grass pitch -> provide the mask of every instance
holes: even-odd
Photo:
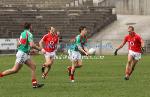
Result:
[[[41,88],[37,89],[33,89],[31,86],[30,70],[24,65],[20,72],[16,74],[7,76],[3,78],[0,78],[0,97],[150,97],[150,91],[149,93],[150,87],[150,56],[146,55],[144,55],[142,59],[137,65],[134,72],[129,81],[126,81],[122,78],[124,78],[124,72],[127,59],[127,56],[105,56],[104,59],[95,59],[83,60],[83,64],[84,66],[80,69],[76,70],[75,77],[75,83],[71,83],[69,80],[66,67],[70,64],[70,61],[66,59],[67,60],[55,60],[55,62],[52,67],[51,71],[49,73],[48,78],[44,80],[42,79],[41,78],[41,65],[44,61],[44,59],[42,55],[38,55],[40,56],[33,56],[33,60],[37,63],[37,77],[39,81],[40,82],[45,84],[45,86]],[[0,71],[10,68],[14,65],[15,60],[15,56],[0,56]]]

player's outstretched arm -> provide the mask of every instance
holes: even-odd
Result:
[[[41,49],[42,48],[38,47],[33,41],[29,43],[31,48],[35,49],[39,51],[41,51]]]
[[[125,39],[121,44],[121,45],[118,46],[114,53],[115,56],[118,54],[118,52],[117,54],[118,50],[122,48],[126,43]]]
[[[17,39],[17,46],[18,48],[21,44],[19,39]]]
[[[116,56],[118,51],[118,49],[116,49],[114,53],[114,56]]]
[[[60,42],[60,38],[58,36],[58,40],[56,46],[55,44],[56,48],[55,50],[57,53],[57,51],[60,47],[59,48]],[[57,33],[58,33],[58,32],[57,31]],[[59,31],[59,33],[60,33],[60,32]]]
[[[88,56],[88,54],[85,50],[84,51],[82,47],[78,45],[78,49],[82,52],[87,56]]]
[[[143,54],[145,50],[144,47],[145,45],[143,39],[141,39],[141,50]]]
[[[85,45],[84,47],[84,51],[88,52],[88,49]]]
[[[39,45],[41,49],[41,51],[43,54],[47,52],[44,50],[43,43],[44,43],[43,38],[42,38],[39,43]]]

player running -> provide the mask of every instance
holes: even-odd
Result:
[[[54,61],[55,55],[57,54],[55,54],[59,40],[58,33],[57,35],[56,31],[54,27],[50,27],[49,30],[48,34],[44,35],[42,39],[40,40],[39,44],[42,49],[42,53],[43,53],[45,57],[45,61],[46,61],[42,66],[42,78],[45,79],[47,77],[48,73],[49,72]]]
[[[32,83],[33,88],[38,88],[43,86],[45,84],[38,84],[37,82],[35,73],[36,67],[35,63],[32,61],[29,54],[30,48],[35,48],[33,49],[42,50],[34,44],[33,40],[33,36],[31,32],[30,31],[32,27],[30,23],[25,23],[24,26],[24,31],[21,33],[20,38],[19,40],[18,38],[18,51],[16,55],[16,61],[14,66],[13,67],[13,68],[6,70],[0,73],[0,77],[4,77],[4,76],[16,73],[22,68],[23,64],[25,64],[31,69]]]
[[[85,26],[81,26],[79,29],[80,34],[76,36],[68,51],[69,57],[72,63],[72,66],[69,66],[67,67],[69,75],[71,82],[74,82],[74,73],[76,68],[80,68],[82,66],[81,53],[86,54],[84,55],[88,56],[88,50],[86,46],[87,40],[86,33],[87,35],[87,30]]]
[[[128,61],[126,66],[125,75],[125,80],[129,80],[129,78],[131,75],[135,67],[135,66],[140,59],[141,59],[141,53],[143,52],[144,48],[144,42],[140,36],[134,32],[134,28],[133,26],[129,26],[128,29],[129,35],[126,35],[121,45],[115,50],[114,55],[117,55],[118,50],[122,48],[126,43],[127,41],[128,43],[128,47],[129,51],[128,56]]]

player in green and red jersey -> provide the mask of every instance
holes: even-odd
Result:
[[[43,86],[45,84],[38,84],[36,78],[35,72],[36,68],[35,64],[31,59],[29,54],[30,50],[30,48],[35,48],[33,49],[42,50],[34,44],[33,40],[33,36],[31,32],[30,31],[32,27],[30,23],[25,23],[24,26],[24,31],[21,33],[20,38],[19,40],[18,38],[18,51],[16,55],[16,61],[14,66],[10,69],[4,71],[0,73],[0,77],[2,77],[12,74],[16,73],[22,68],[23,64],[26,64],[31,70],[32,80],[32,84],[33,88],[38,88]]]
[[[68,68],[69,76],[71,81],[74,82],[74,73],[76,68],[80,68],[82,65],[82,60],[81,56],[82,58],[81,53],[82,53],[88,56],[88,50],[86,46],[87,46],[86,42],[87,44],[87,40],[86,33],[87,35],[87,30],[85,26],[81,26],[79,29],[80,34],[76,36],[68,51],[69,57],[72,63],[72,66],[68,66]]]

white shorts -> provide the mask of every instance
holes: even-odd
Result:
[[[29,59],[30,59],[30,55],[27,55],[29,54],[22,52],[24,51],[18,51],[16,55],[16,62],[14,63],[23,64]]]
[[[136,60],[140,60],[141,58],[141,53],[135,52],[131,50],[129,50],[129,55],[130,55]]]
[[[80,53],[77,51],[68,50],[69,58],[72,62],[73,61],[81,60],[81,56],[82,57]]]
[[[47,52],[44,54],[45,58],[55,58],[56,54],[54,50],[53,52]]]

